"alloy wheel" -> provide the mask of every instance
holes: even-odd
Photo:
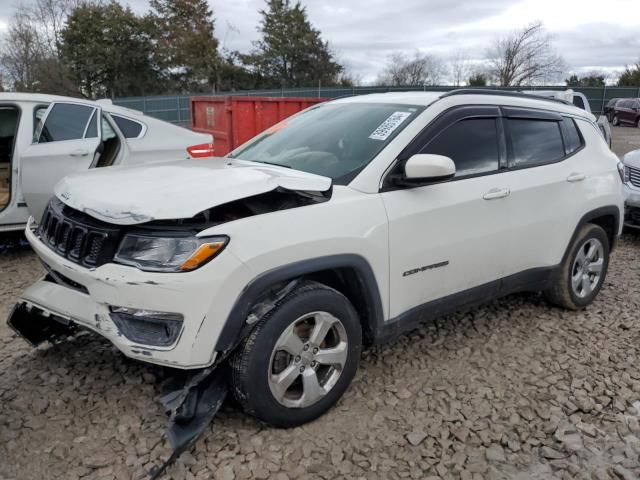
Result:
[[[268,368],[268,381],[271,392],[276,400],[282,405],[289,408],[304,408],[313,405],[328,393],[336,384],[346,364],[348,353],[348,341],[345,327],[338,318],[326,312],[319,311],[306,314],[293,321],[283,332],[278,339],[272,351]]]
[[[598,287],[601,280],[604,264],[604,248],[600,240],[594,238],[590,238],[579,248],[572,267],[571,282],[572,289],[575,295],[580,298],[584,298],[589,295]]]

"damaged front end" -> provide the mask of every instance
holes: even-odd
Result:
[[[295,282],[283,281],[275,287],[261,288],[230,322],[226,313],[243,301],[241,294],[253,273],[234,255],[218,255],[233,239],[224,232],[206,234],[212,227],[247,218],[327,202],[333,194],[332,179],[293,170],[222,159],[204,168],[202,162],[159,166],[153,169],[114,170],[109,173],[114,181],[109,182],[107,177],[90,174],[67,177],[59,185],[38,226],[32,219],[25,235],[47,270],[48,275],[26,289],[8,320],[10,326],[34,347],[48,341],[56,343],[74,335],[80,329],[89,329],[108,339],[128,357],[165,366],[186,369],[176,374],[181,379],[161,401],[169,417],[166,434],[173,450],[168,459],[149,474],[158,479],[169,465],[190,447],[211,422],[228,394],[227,361],[255,324],[295,287]],[[211,344],[194,348],[198,339],[207,338],[205,319],[220,327],[234,323],[223,342],[212,337]],[[207,316],[209,307],[199,300],[213,296],[220,315],[213,320]],[[217,269],[198,268],[214,258]],[[117,192],[103,187],[106,182],[118,186]]]
[[[166,433],[173,450],[171,455],[162,465],[154,467],[150,473],[152,479],[160,478],[164,471],[185,451],[189,448],[210,423],[224,402],[228,389],[227,374],[221,360],[212,366],[194,373],[189,373],[179,386],[174,386],[174,390],[163,396],[160,400],[169,416]],[[18,335],[34,347],[47,341],[55,344],[65,340],[78,332],[79,328],[73,321],[26,303],[17,303],[6,322]]]
[[[166,393],[160,399],[165,411],[169,417],[166,430],[166,435],[172,448],[172,453],[163,463],[154,467],[149,473],[152,479],[159,479],[169,466],[195,443],[197,439],[207,428],[221,407],[227,395],[229,388],[228,360],[256,323],[267,314],[298,285],[298,279],[278,284],[263,293],[249,310],[241,328],[228,348],[218,353],[215,363],[209,367],[198,370],[177,371]],[[67,317],[52,312],[25,301],[17,303],[8,319],[8,325],[21,337],[35,347],[45,342],[58,343],[78,333],[84,326]]]

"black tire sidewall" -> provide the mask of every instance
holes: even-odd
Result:
[[[579,308],[585,307],[592,303],[597,296],[605,281],[608,269],[610,248],[609,244],[609,240],[605,232],[601,227],[592,224],[583,230],[574,243],[570,254],[567,259],[568,264],[565,266],[567,274],[565,280],[567,283],[568,292],[572,302]],[[596,238],[603,244],[603,266],[601,278],[594,291],[584,298],[578,297],[575,293],[572,286],[572,272],[574,263],[579,250],[590,238]]]
[[[304,424],[320,416],[338,401],[348,387],[358,367],[361,352],[362,334],[357,314],[349,301],[340,293],[329,288],[320,287],[298,294],[294,293],[281,304],[277,306],[262,323],[256,327],[256,337],[250,352],[245,352],[247,356],[247,368],[242,388],[246,396],[245,408],[256,417],[272,425],[280,427],[289,427]],[[273,397],[268,382],[268,374],[269,364],[274,345],[284,330],[297,318],[314,311],[326,311],[341,321],[347,334],[348,348],[347,361],[340,377],[332,389],[320,400],[311,406],[303,408],[288,408],[282,405]]]
[[[619,124],[619,119],[617,115],[614,115],[612,119],[612,123],[614,126],[618,126]]]

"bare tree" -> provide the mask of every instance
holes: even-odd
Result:
[[[5,75],[16,90],[33,90],[37,82],[37,65],[44,59],[44,54],[37,30],[31,21],[30,17],[23,11],[19,11],[12,18],[3,42],[1,60]]]
[[[503,38],[497,39],[488,52],[489,72],[495,81],[502,86],[521,86],[552,79],[558,77],[565,68],[565,62],[553,49],[550,35],[546,33],[544,26],[541,22],[535,22]]]
[[[377,85],[402,86],[412,86],[435,85],[439,83],[445,70],[440,59],[432,55],[416,52],[413,57],[409,57],[403,53],[397,52],[390,55],[385,68],[376,81]]]
[[[460,86],[472,73],[472,65],[467,50],[459,50],[454,52],[449,61],[450,73],[454,86]]]
[[[82,3],[82,0],[33,0],[31,5],[25,8],[25,12],[31,19],[38,31],[42,45],[48,55],[53,56],[57,56],[61,42],[61,34],[65,24],[67,16],[79,5]]]
[[[78,91],[68,79],[67,70],[59,57],[59,48],[61,44],[61,34],[68,14],[83,0],[34,0],[30,5],[20,5],[11,20],[7,31],[0,43],[0,57],[2,73],[9,88],[21,91],[45,91],[49,93],[74,94]]]

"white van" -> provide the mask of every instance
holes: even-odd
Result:
[[[53,186],[66,175],[91,168],[158,161],[213,157],[213,140],[210,135],[202,134],[144,115],[136,111],[112,105],[110,100],[93,101],[49,95],[24,93],[0,93],[0,232],[24,230],[29,214],[39,220],[46,205],[53,194]]]

